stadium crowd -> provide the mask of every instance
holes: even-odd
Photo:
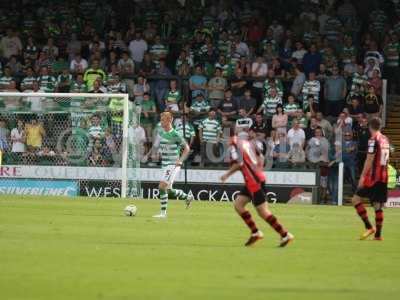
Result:
[[[175,115],[175,126],[187,139],[194,151],[190,159],[192,165],[215,166],[206,156],[206,145],[211,144],[216,154],[223,151],[222,143],[237,131],[259,141],[267,159],[268,168],[321,168],[321,186],[326,190],[329,183],[335,200],[338,161],[344,162],[347,177],[354,190],[359,166],[365,158],[369,134],[367,126],[369,117],[381,115],[383,107],[382,96],[382,78],[387,78],[389,92],[400,92],[399,64],[400,4],[397,0],[365,1],[335,0],[245,1],[224,0],[218,1],[114,1],[33,1],[14,1],[0,10],[1,58],[0,91],[18,92],[129,93],[130,99],[141,111],[141,126],[133,128],[142,146],[142,154],[149,152],[157,130],[159,112],[170,111]],[[58,156],[58,163],[71,164],[66,151],[60,151],[49,137],[58,137],[65,127],[72,127],[75,137],[90,136],[85,165],[110,165],[119,153],[122,119],[116,114],[105,117],[95,113],[88,115],[71,114],[66,123],[64,114],[41,116],[45,99],[38,97],[29,97],[23,101],[18,98],[3,98],[0,126],[0,149],[6,153],[18,153],[22,162],[55,163],[51,157]],[[9,112],[19,110],[23,107],[36,114],[10,118]],[[122,108],[113,99],[103,104],[114,111]],[[143,163],[157,163],[157,154],[149,157],[143,155]],[[75,105],[85,108],[100,104],[83,102]],[[70,107],[74,104],[64,100],[58,105]]]

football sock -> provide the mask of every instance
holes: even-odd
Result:
[[[258,232],[258,228],[257,228],[255,223],[249,211],[245,211],[244,213],[240,214],[241,218],[243,219],[246,224],[250,229],[253,234],[257,232]]]
[[[265,220],[276,232],[280,234],[281,237],[286,237],[287,233],[287,230],[283,228],[283,227],[278,221],[275,216],[272,214],[265,218]]]
[[[172,189],[168,192],[170,192],[171,198],[181,199],[186,200],[188,196],[187,194],[182,191],[184,190],[176,189]]]
[[[375,211],[375,215],[376,227],[375,237],[381,237],[381,233],[383,225],[384,218],[384,214],[382,209],[379,209]]]
[[[161,213],[166,213],[167,209],[168,199],[168,193],[164,190],[160,190],[160,197],[161,209]]]
[[[368,215],[366,210],[363,204],[364,203],[357,203],[359,204],[355,205],[355,210],[356,208],[357,213],[360,217],[364,223],[367,230],[372,228],[372,226],[368,218]]]

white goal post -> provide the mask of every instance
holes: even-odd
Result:
[[[100,131],[99,139],[110,143],[114,142],[112,157],[109,162],[102,162],[98,165],[92,161],[87,162],[83,161],[82,165],[93,167],[117,167],[121,173],[119,189],[122,198],[139,196],[140,190],[139,172],[140,160],[137,156],[138,149],[133,136],[129,136],[130,127],[140,123],[140,113],[136,112],[136,106],[129,99],[129,95],[120,93],[57,93],[29,92],[0,92],[0,118],[6,125],[4,131],[10,136],[3,144],[3,165],[10,164],[27,165],[32,166],[37,164],[44,157],[42,152],[50,152],[49,161],[60,168],[69,168],[71,160],[68,156],[68,147],[62,139],[65,132],[84,131],[83,137],[89,138],[85,142],[88,146],[81,151],[83,156],[82,160],[87,160],[86,156],[98,146],[92,144],[98,139],[92,137]],[[46,141],[47,136],[43,136],[37,148],[31,145],[33,138],[26,131],[33,127],[30,123],[33,119],[47,126],[42,132],[52,132],[51,141]],[[13,133],[18,132],[18,127],[24,135],[24,141],[19,142],[19,151]],[[100,117],[105,125],[93,125],[88,124],[95,115]],[[103,136],[112,135],[109,141]],[[130,187],[129,181],[133,181],[134,188]],[[7,159],[14,156],[14,160],[10,159],[7,163]],[[52,166],[48,161],[47,166]]]

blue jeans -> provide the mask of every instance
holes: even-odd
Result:
[[[346,164],[345,162],[344,167],[344,179],[351,184],[353,193],[355,192],[357,187],[356,178],[356,166],[354,163]]]
[[[168,89],[164,88],[156,87],[155,90],[155,96],[158,107],[162,113],[164,111],[166,107],[165,102],[165,98],[164,100],[167,90]]]

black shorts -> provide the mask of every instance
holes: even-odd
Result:
[[[387,202],[387,184],[385,183],[379,182],[377,183],[371,187],[366,187],[358,188],[355,193],[358,196],[364,198],[369,198],[372,203],[374,202],[383,203]]]
[[[265,188],[263,184],[260,189],[256,192],[255,193],[251,193],[247,188],[245,185],[240,191],[238,195],[242,195],[247,197],[251,199],[251,201],[255,207],[256,207],[266,202],[266,197]]]

